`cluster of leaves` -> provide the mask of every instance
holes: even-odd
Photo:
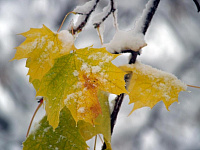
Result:
[[[28,75],[30,76],[30,81],[33,85],[36,91],[36,96],[43,96],[45,104],[46,116],[40,122],[37,128],[31,133],[23,144],[25,149],[87,149],[86,141],[99,134],[104,135],[104,140],[107,149],[111,149],[111,139],[110,112],[108,98],[109,93],[118,94],[125,93],[129,95],[130,103],[134,103],[134,107],[131,113],[136,109],[143,107],[152,107],[162,100],[165,104],[167,108],[174,102],[178,102],[178,95],[180,91],[186,90],[186,85],[172,75],[143,64],[139,63],[132,64],[116,67],[111,61],[115,59],[119,54],[111,54],[104,48],[93,48],[92,46],[80,49],[77,49],[74,44],[74,36],[66,30],[55,33],[45,26],[38,29],[33,29],[21,34],[27,38],[17,49],[14,59],[18,59],[27,58],[26,65],[29,69]],[[124,78],[125,74],[129,76],[128,80],[125,84]]]
[[[30,29],[29,31],[21,34],[27,38],[17,49],[14,59],[18,59],[27,58],[27,62],[26,65],[29,69],[28,75],[30,76],[30,81],[34,86],[36,90],[36,96],[43,96],[44,98],[47,117],[40,122],[40,126],[35,134],[40,134],[37,132],[45,131],[44,127],[48,128],[47,123],[52,127],[52,131],[55,130],[53,133],[52,138],[57,135],[63,133],[66,127],[70,130],[72,125],[75,131],[80,134],[79,128],[84,128],[88,130],[89,128],[84,127],[86,122],[90,123],[91,132],[83,131],[82,132],[87,134],[82,138],[88,140],[88,136],[91,138],[94,133],[102,133],[108,142],[110,142],[110,120],[107,94],[103,94],[97,95],[103,91],[116,94],[126,93],[124,77],[125,73],[110,62],[118,56],[108,52],[105,48],[96,48],[88,47],[81,49],[76,49],[74,45],[74,40],[69,39],[74,37],[69,32],[64,30],[59,33],[54,33],[44,25],[41,29]],[[62,126],[67,119],[68,126]],[[43,134],[42,139],[45,140],[46,135]],[[43,147],[41,142],[38,147]],[[50,129],[46,134],[50,135]],[[38,143],[41,139],[36,138]],[[71,138],[65,137],[66,139],[71,140]],[[80,120],[85,123],[79,123]],[[99,104],[102,103],[103,107]],[[54,146],[54,143],[50,144]],[[83,146],[81,142],[81,147]],[[27,140],[28,143],[29,138]],[[77,144],[75,143],[71,145]],[[26,149],[25,145],[24,149]]]
[[[45,108],[47,116],[42,119],[39,126],[35,132],[30,135],[24,144],[24,149],[28,149],[30,146],[34,145],[39,148],[39,147],[48,148],[43,145],[49,146],[52,145],[52,149],[65,147],[65,145],[72,146],[76,149],[86,148],[87,147],[85,143],[79,141],[84,141],[89,139],[98,133],[103,134],[105,139],[110,143],[110,116],[107,94],[101,92],[103,91],[115,94],[127,93],[130,97],[130,103],[134,103],[135,105],[133,110],[146,106],[152,107],[161,100],[163,100],[167,107],[178,100],[178,93],[184,89],[180,81],[175,77],[139,63],[130,65],[120,66],[121,70],[110,62],[119,55],[109,53],[105,48],[96,48],[88,47],[81,49],[76,49],[73,43],[68,43],[71,34],[64,30],[59,33],[54,33],[44,25],[41,29],[31,29],[29,31],[22,34],[27,38],[17,49],[16,56],[12,59],[18,59],[27,58],[26,66],[29,68],[30,81],[34,86],[36,90],[36,96],[43,96],[45,101]],[[127,87],[128,91],[125,88],[125,84],[124,77],[126,73],[131,75],[130,81]],[[61,143],[66,143],[69,142],[72,144],[58,144]],[[76,139],[72,140],[74,136]]]

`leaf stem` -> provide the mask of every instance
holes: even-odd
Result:
[[[103,45],[103,39],[102,36],[104,35],[101,35],[100,28],[101,27],[97,27],[97,31],[100,39],[101,45]]]
[[[199,86],[187,85],[189,87],[196,88],[200,88]]]
[[[69,14],[73,13],[74,14],[76,13],[74,12],[68,12],[65,16],[58,30],[56,31],[59,32],[63,25],[65,21]]]
[[[42,105],[43,103],[43,97],[40,101],[39,99],[39,104],[36,109],[33,115],[28,128],[27,132],[26,137],[28,137],[31,126],[34,118],[37,112]]]
[[[99,137],[103,145],[103,142],[104,144],[102,137],[98,134]]]
[[[97,134],[95,137],[94,150],[96,150],[96,146],[97,138]]]

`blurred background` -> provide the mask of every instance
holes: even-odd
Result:
[[[28,81],[29,77],[26,75],[28,70],[25,66],[25,59],[22,60],[9,62],[14,56],[16,47],[26,39],[18,34],[27,31],[31,28],[41,28],[43,23],[55,32],[57,30],[67,12],[72,11],[77,5],[81,5],[89,0],[0,0],[0,150],[18,150],[22,149],[22,143],[25,139],[26,132],[32,115],[38,104],[35,98],[35,90]],[[119,114],[112,138],[112,146],[114,150],[177,150],[200,150],[200,89],[188,88],[188,92],[181,92],[179,96],[179,103],[172,104],[168,112],[161,101],[151,110],[148,108],[143,108],[135,111],[132,115],[127,117],[133,106],[128,104],[129,100],[127,96],[123,103],[122,108]],[[150,65],[156,68],[172,73],[187,84],[200,86],[200,14],[197,13],[196,7],[192,0],[162,0],[150,26],[146,34],[145,39],[148,45],[142,50],[142,54],[137,58],[142,62]],[[119,28],[123,30],[129,30],[134,27],[134,23],[140,16],[148,0],[117,0],[118,20]],[[92,26],[90,22],[77,39],[76,44],[77,48],[88,46],[93,44],[97,46],[101,44],[96,31]],[[106,43],[110,41],[115,31],[112,24],[113,18],[110,16],[104,24],[105,26],[104,39]],[[118,58],[117,65],[121,64],[128,63],[127,54]],[[96,12],[100,12],[103,7],[107,5],[108,0],[102,0]],[[62,29],[67,29],[72,18],[76,21],[76,17],[70,16],[65,23]],[[42,107],[36,117],[35,121],[39,121],[45,113]],[[99,142],[98,146],[102,145]]]

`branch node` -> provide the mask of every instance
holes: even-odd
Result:
[[[81,23],[75,28],[73,30],[74,34],[78,32],[81,32],[83,28],[84,28],[87,23],[89,19],[89,18],[93,12],[94,12],[96,8],[98,3],[99,3],[100,0],[96,0],[95,4],[93,5],[91,10],[87,13],[85,14],[80,12],[76,12],[76,14],[80,15],[85,16],[85,17]],[[70,30],[69,32],[71,32]]]
[[[102,20],[93,24],[94,26],[94,28],[98,28],[110,15],[110,14],[115,12],[116,10],[115,6],[114,5],[114,0],[110,0],[110,9],[106,15],[101,19]]]

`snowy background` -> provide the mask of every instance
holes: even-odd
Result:
[[[32,86],[28,81],[27,70],[25,67],[25,60],[8,62],[15,54],[14,46],[15,48],[25,39],[17,34],[28,30],[31,28],[40,28],[44,24],[55,32],[57,30],[67,12],[71,11],[78,5],[84,4],[87,0],[0,0],[0,150],[18,150],[22,149],[21,145],[25,138],[26,132],[32,115],[38,104],[34,99],[35,92]],[[133,105],[128,106],[128,96],[124,101],[114,131],[112,138],[112,146],[114,150],[119,150],[123,149],[130,150],[134,149],[139,150],[195,150],[200,149],[200,92],[198,89],[188,88],[188,92],[181,93],[179,97],[180,104],[174,103],[170,108],[170,112],[167,111],[163,103],[159,102],[151,111],[149,108],[143,108],[135,111],[131,116],[127,117]],[[180,79],[188,84],[200,86],[200,44],[199,40],[200,36],[200,14],[197,13],[196,8],[192,0],[161,0],[160,4],[145,37],[148,46],[143,48],[142,55],[138,57],[140,61],[162,70],[175,74]],[[134,22],[141,14],[147,0],[117,0],[118,6],[118,18],[119,28],[123,30],[129,30],[133,28]],[[90,24],[79,36],[76,43],[76,47],[84,47],[92,44],[101,45],[97,33]],[[104,36],[105,42],[110,42],[115,31],[112,25],[113,18],[109,17],[105,24],[105,31]],[[101,11],[107,4],[108,0],[102,0],[98,7],[97,12]],[[38,121],[44,114],[44,110],[41,108],[35,120]],[[118,63],[127,63],[125,55],[119,59]],[[69,22],[73,16],[70,16],[62,28],[67,29]]]

